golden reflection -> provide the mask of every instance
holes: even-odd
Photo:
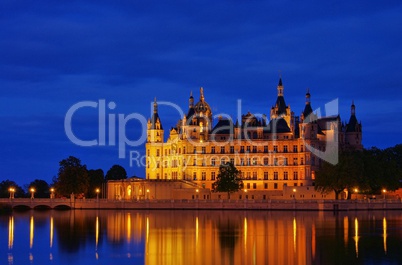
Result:
[[[359,226],[357,218],[356,217],[354,222],[355,226],[355,237],[354,235],[355,245],[356,256],[358,259],[358,247],[359,235],[358,237],[359,231],[358,233]]]
[[[52,215],[50,218],[50,247],[51,249],[53,245],[54,229],[54,220]]]
[[[131,240],[131,215],[129,212],[127,215],[127,240],[128,244]]]
[[[96,249],[97,251],[99,240],[99,217],[97,216],[96,215],[95,231],[95,237]]]
[[[387,222],[385,216],[383,219],[383,241],[384,249],[384,253],[387,254]]]
[[[14,218],[15,217],[11,216],[9,218],[9,231],[8,244],[8,248],[11,249],[13,248],[14,238]]]
[[[195,223],[196,229],[196,244],[198,244],[198,238],[199,228],[199,224],[198,215],[196,218],[196,225]]]
[[[296,248],[297,234],[296,236],[297,232],[297,226],[296,219],[294,216],[293,221],[293,248],[294,252],[296,252]]]
[[[146,242],[145,242],[147,253],[145,254],[148,254],[149,247],[148,249],[149,243],[149,218],[147,215],[146,220]]]
[[[348,216],[344,216],[343,222],[344,224],[344,240],[345,246],[347,245],[349,236],[349,220]]]
[[[30,248],[31,250],[33,246],[34,236],[34,218],[35,217],[31,216],[30,221]]]
[[[312,226],[312,258],[315,259],[316,247],[316,230],[315,223],[313,223]]]
[[[248,228],[247,225],[247,219],[245,216],[244,221],[244,246],[247,251],[247,231],[248,233],[247,228]]]

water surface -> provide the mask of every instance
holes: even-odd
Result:
[[[401,211],[340,212],[244,211],[148,211],[128,210],[124,211],[100,210],[72,210],[70,211],[42,211],[14,212],[9,215],[0,215],[0,264],[73,264],[77,265],[104,264],[248,264],[402,264],[402,215]]]

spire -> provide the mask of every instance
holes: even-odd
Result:
[[[346,132],[357,132],[359,130],[358,127],[358,122],[355,113],[355,108],[354,101],[352,101],[351,110],[351,115],[349,121],[346,125]]]
[[[203,87],[200,87],[200,101],[204,101],[204,96]]]
[[[277,88],[278,92],[278,96],[283,96],[283,89],[284,89],[282,84],[282,80],[280,76]]]
[[[307,91],[305,96],[306,98],[305,107],[302,114],[303,114],[303,118],[304,122],[309,122],[314,118],[308,116],[313,113],[313,111],[311,105],[311,100],[310,98],[311,96],[309,92],[309,88],[307,88]]]
[[[193,108],[194,104],[194,99],[192,94],[192,90],[190,93],[189,104],[189,108]]]
[[[282,80],[280,76],[279,80],[278,87],[277,85],[278,95],[274,109],[275,107],[276,111],[275,109],[275,115],[279,116],[285,114],[286,114],[287,104],[286,106],[285,100],[283,94],[283,89]]]
[[[153,112],[156,113],[158,112],[158,107],[156,98],[155,96],[153,105],[154,109]]]
[[[150,129],[158,129],[162,130],[163,129],[162,126],[158,113],[158,106],[157,101],[155,96],[153,106],[153,114],[150,121],[151,124]]]
[[[306,97],[306,102],[305,102],[307,106],[308,103],[309,105],[311,101],[310,100],[310,96],[311,96],[309,92],[309,88],[307,88]]]

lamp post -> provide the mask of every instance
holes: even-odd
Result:
[[[147,194],[147,198],[149,201],[149,194],[150,190],[148,189],[146,190]]]
[[[10,199],[14,199],[15,188],[11,187],[9,189],[10,195]]]
[[[355,196],[355,200],[357,200],[357,196],[358,192],[359,192],[357,188],[354,189]]]
[[[382,190],[383,196],[384,201],[385,199],[385,197],[387,190],[385,189]]]
[[[245,200],[249,199],[248,198],[247,191],[248,193],[247,189],[244,189],[245,195]]]
[[[35,188],[30,188],[31,195],[31,199],[34,199]]]
[[[198,197],[199,189],[196,189],[196,198],[198,201],[199,195]]]
[[[100,189],[98,188],[97,187],[95,191],[97,196],[97,201],[99,201],[99,197]]]
[[[50,198],[50,199],[54,199],[54,193],[55,189],[54,188],[50,188],[50,193],[51,191]]]
[[[295,195],[297,190],[295,188],[291,191],[293,191],[293,195],[294,201],[296,199]]]

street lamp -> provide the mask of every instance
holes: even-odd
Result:
[[[382,190],[383,194],[383,198],[385,201],[385,195],[387,191],[388,190],[384,189]]]
[[[196,189],[196,199],[198,199],[199,195],[198,197],[199,189]]]
[[[150,190],[148,189],[146,190],[147,194],[147,198],[149,201],[149,194]]]
[[[54,188],[50,188],[50,193],[51,191],[50,198],[51,199],[55,198],[54,197],[54,193],[55,189]]]
[[[295,194],[297,190],[294,188],[293,191],[293,196],[295,200]]]
[[[14,199],[15,188],[11,187],[9,189],[10,195],[10,199]]]
[[[355,195],[355,199],[357,200],[357,195],[359,191],[356,187],[353,191],[354,191]]]
[[[34,199],[35,188],[30,188],[31,195],[31,199]]]
[[[95,190],[97,195],[97,200],[99,200],[99,196],[100,190],[99,188],[95,188],[97,189]]]

